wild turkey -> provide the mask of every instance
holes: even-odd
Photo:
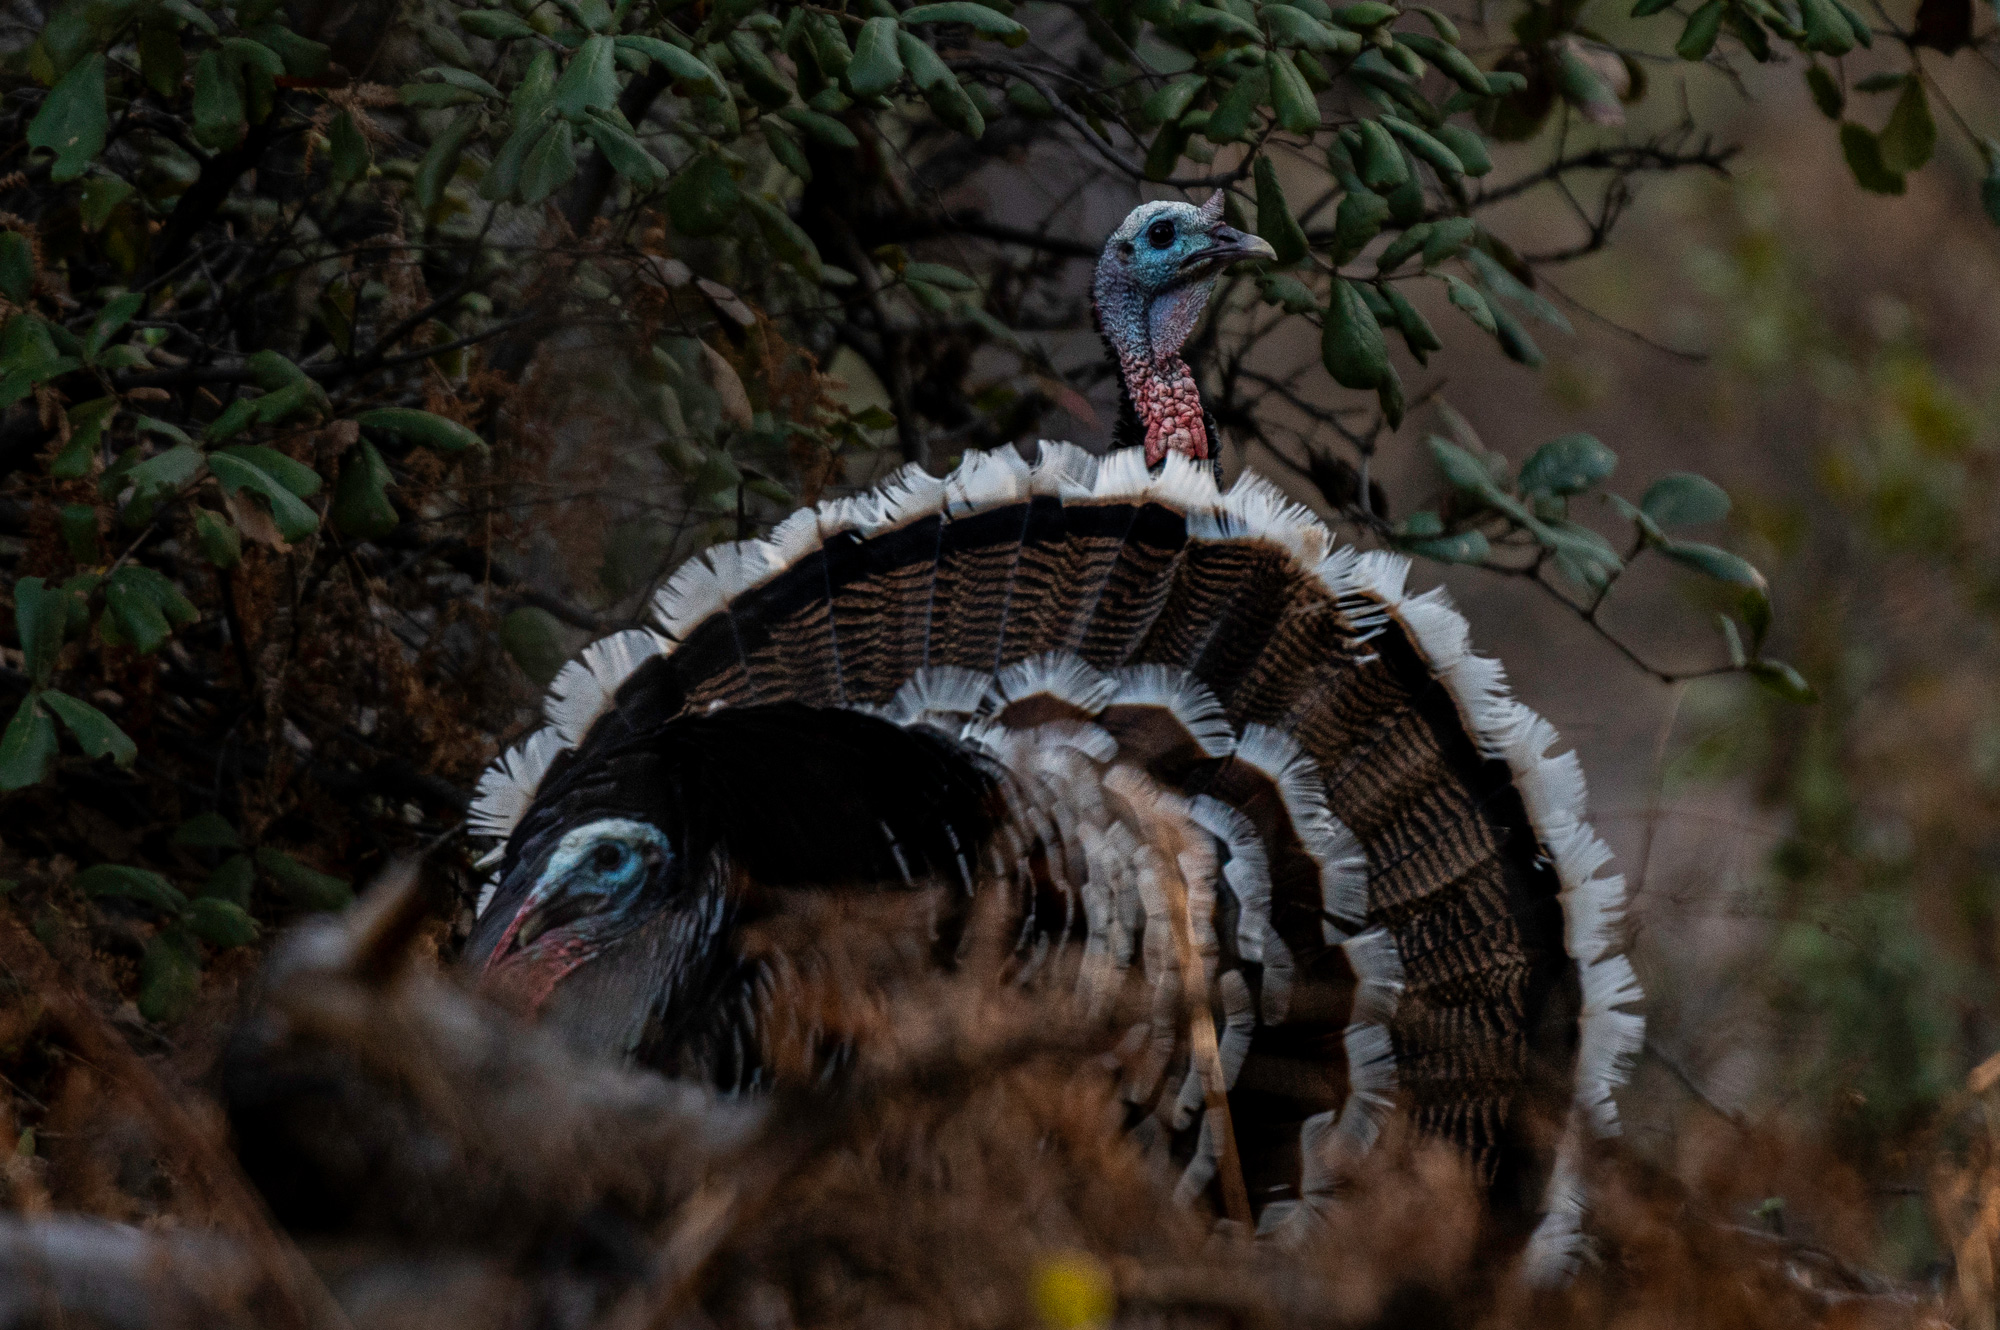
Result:
[[[1584,778],[1547,723],[1508,695],[1500,663],[1471,653],[1466,624],[1441,590],[1410,595],[1403,556],[1345,548],[1312,514],[1252,473],[1218,490],[1211,425],[1178,352],[1222,264],[1268,251],[1222,224],[1215,201],[1141,205],[1106,243],[1094,295],[1144,445],[1094,457],[1066,443],[971,454],[942,480],[909,466],[875,490],[795,513],[763,540],[716,547],[678,570],[653,606],[653,626],[598,640],[553,681],[543,728],[497,761],[481,782],[469,829],[497,840],[465,958],[475,974],[591,1051],[738,1089],[768,1084],[795,965],[744,938],[789,902],[864,892],[921,902],[931,964],[953,965],[973,946],[977,907],[998,909],[1021,975],[1068,957],[1067,979],[1108,1012],[1133,982],[1158,995],[1125,1047],[1133,1116],[1180,1160],[1182,1193],[1281,1233],[1334,1201],[1343,1159],[1369,1146],[1391,1108],[1466,1149],[1541,1277],[1569,1269],[1580,1247],[1581,1170],[1590,1139],[1617,1130],[1613,1092],[1642,1036],[1635,972],[1616,948],[1625,888],[1584,816]]]

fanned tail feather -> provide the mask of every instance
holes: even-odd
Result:
[[[1509,696],[1501,664],[1472,652],[1465,622],[1441,589],[1410,596],[1403,556],[1344,548],[1312,514],[1254,475],[1221,494],[1208,470],[1173,454],[1153,473],[1136,448],[1102,457],[1044,442],[1031,464],[1012,449],[973,454],[942,480],[907,467],[874,491],[796,513],[764,540],[719,547],[678,570],[658,597],[651,630],[605,638],[557,676],[544,729],[501,759],[481,782],[468,829],[505,842],[565,751],[583,761],[625,711],[662,723],[714,707],[793,702],[867,710],[899,725],[940,729],[1008,774],[1010,873],[1051,875],[1067,905],[1056,923],[1023,917],[1023,949],[1077,939],[1083,1000],[1099,1011],[1135,969],[1153,985],[1153,1014],[1128,1039],[1127,1094],[1154,1113],[1184,1164],[1179,1189],[1190,1201],[1213,1187],[1221,1151],[1181,1015],[1184,990],[1207,1004],[1243,1170],[1267,1232],[1307,1223],[1333,1192],[1342,1160],[1370,1147],[1393,1106],[1463,1145],[1500,1194],[1540,1194],[1525,1257],[1537,1275],[1559,1274],[1577,1259],[1587,1140],[1618,1129],[1614,1092],[1644,1036],[1637,977],[1619,947],[1625,886],[1586,819],[1583,773],[1547,723]],[[1171,930],[1175,899],[1186,900],[1198,973],[1181,974]],[[1553,1090],[1560,1133],[1551,1151],[1528,1121]]]

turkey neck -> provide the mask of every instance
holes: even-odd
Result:
[[[1198,384],[1179,352],[1207,303],[1210,287],[1204,282],[1176,287],[1149,298],[1121,274],[1107,267],[1100,267],[1094,295],[1094,311],[1100,332],[1118,368],[1125,401],[1142,436],[1148,467],[1159,465],[1170,450],[1205,462],[1213,455]]]

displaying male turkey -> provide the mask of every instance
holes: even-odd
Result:
[[[1157,996],[1124,1045],[1133,1115],[1181,1161],[1181,1191],[1271,1232],[1308,1223],[1392,1107],[1465,1149],[1526,1241],[1529,1269],[1556,1274],[1575,1261],[1586,1143],[1617,1128],[1612,1092],[1641,1037],[1637,980],[1616,945],[1625,888],[1584,817],[1584,779],[1548,724],[1508,695],[1499,662],[1476,656],[1443,590],[1409,595],[1403,556],[1344,548],[1314,516],[1250,473],[1223,493],[1212,468],[1218,440],[1180,351],[1223,265],[1270,250],[1222,223],[1217,199],[1142,204],[1109,239],[1096,272],[1096,308],[1144,444],[1097,458],[1065,443],[971,454],[945,479],[907,467],[875,490],[795,513],[763,540],[716,547],[678,570],[653,607],[653,626],[598,640],[554,680],[541,728],[483,778],[469,828],[499,840],[466,957],[481,979],[593,1051],[734,1088],[769,1083],[779,1025],[796,1032],[791,958],[745,942],[756,926],[799,902],[866,893],[923,911],[928,964],[955,965],[976,945],[978,910],[997,911],[1021,982],[1054,972],[1109,1014],[1135,983]]]

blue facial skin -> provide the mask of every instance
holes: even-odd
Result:
[[[642,916],[659,905],[656,892],[649,901],[648,886],[662,882],[674,858],[666,835],[647,823],[607,817],[567,832],[555,848],[483,967],[487,977],[502,978],[537,1010],[560,980],[632,929]]]
[[[1220,194],[1204,207],[1169,200],[1143,204],[1133,210],[1107,242],[1095,274],[1094,293],[1102,327],[1122,355],[1133,361],[1158,360],[1176,354],[1205,306],[1213,278],[1227,265],[1242,259],[1271,259],[1275,255],[1266,241],[1228,226],[1221,218]]]

